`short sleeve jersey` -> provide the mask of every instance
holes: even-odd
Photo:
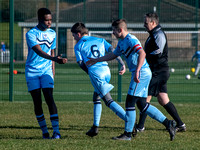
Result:
[[[28,54],[26,62],[26,70],[37,71],[35,72],[40,71],[44,69],[51,69],[52,65],[52,61],[42,57],[36,54],[32,48],[32,47],[36,45],[40,45],[41,49],[48,54],[51,55],[51,50],[56,48],[56,35],[55,31],[51,29],[47,29],[46,31],[42,31],[40,30],[36,27],[32,28],[34,29],[29,30],[26,34],[26,39],[28,47]]]
[[[143,49],[141,44],[139,40],[133,35],[132,35],[129,33],[123,40],[119,40],[118,44],[115,50],[114,49],[114,53],[116,56],[120,56],[122,55],[124,56],[128,66],[130,72],[131,72],[135,71],[137,66],[138,60],[138,55],[139,57],[138,52],[142,49]],[[142,67],[140,67],[142,68],[140,69],[145,68],[149,66],[145,59]]]
[[[105,39],[96,37],[88,36],[83,36],[78,42],[75,46],[74,49],[76,57],[76,60],[77,62],[82,61],[85,63],[90,59],[87,58],[97,58],[101,57],[105,55],[106,51],[108,52],[108,50],[111,46]],[[93,67],[103,65],[107,65],[107,62],[105,61],[103,62],[99,62],[94,65],[93,66]]]
[[[200,61],[200,51],[196,51],[195,54],[198,61],[199,63]]]

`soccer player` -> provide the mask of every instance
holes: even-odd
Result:
[[[111,76],[109,67],[107,62],[101,62],[89,67],[88,67],[84,64],[89,60],[88,57],[97,58],[105,55],[105,52],[111,52],[114,50],[112,46],[104,39],[91,36],[88,36],[88,30],[84,24],[80,22],[78,22],[73,25],[71,29],[72,34],[77,43],[74,48],[75,53],[76,57],[76,60],[81,69],[85,71],[89,76],[92,84],[94,88],[93,99],[94,108],[93,111],[93,125],[89,131],[85,134],[92,137],[97,135],[98,133],[98,128],[99,126],[102,109],[101,101],[99,100],[103,99],[103,100],[107,107],[108,107],[114,112],[122,119],[125,120],[125,113],[124,109],[113,100],[109,92],[113,89],[113,85],[109,83],[110,81]],[[117,59],[120,64],[121,64],[121,68],[119,72],[120,75],[124,74],[125,70],[125,65],[121,58],[119,56]]]
[[[43,137],[45,140],[50,138],[45,119],[43,112],[42,105],[41,91],[42,91],[50,113],[50,118],[52,125],[53,130],[53,134],[52,139],[60,139],[59,124],[57,109],[53,96],[54,79],[55,71],[55,65],[54,61],[60,64],[63,64],[67,62],[67,58],[54,57],[54,50],[56,47],[56,34],[54,30],[50,29],[52,21],[51,11],[46,8],[40,8],[38,11],[38,25],[30,30],[26,33],[26,37],[28,48],[28,54],[25,67],[25,73],[28,89],[32,97],[34,105],[34,109],[37,120],[42,131]]]
[[[114,36],[119,40],[118,44],[116,48],[113,52],[108,54],[103,57],[100,57],[96,59],[92,58],[85,64],[89,66],[97,63],[114,59],[120,55],[124,55],[130,72],[132,72],[131,80],[128,92],[126,99],[126,103],[125,105],[126,109],[125,122],[125,129],[124,133],[119,136],[112,138],[115,140],[131,140],[131,134],[133,130],[136,118],[135,103],[137,105],[141,112],[148,114],[151,117],[164,125],[168,130],[170,135],[170,139],[173,140],[176,132],[175,127],[175,121],[168,120],[157,108],[153,106],[146,102],[148,88],[149,84],[152,75],[148,64],[145,58],[146,55],[143,49],[139,40],[135,36],[128,33],[127,28],[127,24],[125,19],[117,19],[112,24],[112,28]]]
[[[200,68],[200,51],[196,51],[192,58],[192,63],[193,61],[193,59],[196,58],[197,62],[195,70],[195,75],[196,77],[198,73]],[[198,78],[200,79],[200,75]]]
[[[165,108],[167,112],[171,115],[176,122],[177,123],[176,130],[179,131],[186,131],[186,127],[179,116],[177,111],[175,107],[172,102],[170,102],[167,92],[167,79],[168,81],[170,74],[169,76],[168,55],[168,49],[167,38],[164,32],[159,24],[159,19],[157,14],[155,13],[148,13],[145,15],[144,22],[144,26],[148,32],[149,36],[145,42],[145,46],[146,58],[152,72],[152,78],[149,87],[147,101],[149,104],[152,97],[153,96],[157,97],[159,104]],[[146,116],[147,115],[141,113],[139,122],[136,128],[137,128],[138,131],[144,131],[144,124]]]

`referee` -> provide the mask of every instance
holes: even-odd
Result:
[[[159,104],[165,108],[167,112],[171,115],[176,122],[177,123],[176,127],[176,131],[186,131],[186,125],[184,124],[179,116],[177,111],[174,105],[169,99],[167,92],[167,80],[169,79],[170,73],[169,75],[168,56],[168,49],[167,38],[164,32],[159,24],[159,19],[157,14],[155,13],[147,13],[144,18],[144,26],[148,32],[149,36],[145,42],[145,46],[146,58],[152,72],[152,78],[150,82],[148,94],[147,101],[149,104],[152,97],[153,96],[157,97]],[[145,114],[140,114],[140,117],[139,122],[136,126],[138,132],[140,132],[144,131],[144,123],[147,115]]]

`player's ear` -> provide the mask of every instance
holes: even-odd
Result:
[[[119,28],[118,31],[120,34],[122,32],[122,28]]]
[[[77,33],[78,37],[82,37],[81,33],[79,32]]]

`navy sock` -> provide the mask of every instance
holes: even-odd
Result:
[[[36,116],[38,123],[43,133],[43,134],[48,133],[48,129],[46,123],[46,121],[44,117],[44,114],[38,116],[37,114]]]
[[[144,125],[147,115],[146,113],[141,113],[140,111],[140,116],[139,121],[137,125],[137,129],[138,128],[142,129],[144,126]]]
[[[51,125],[52,123],[53,132],[60,134],[59,129],[59,123],[58,114],[52,114],[51,116],[50,114]]]

